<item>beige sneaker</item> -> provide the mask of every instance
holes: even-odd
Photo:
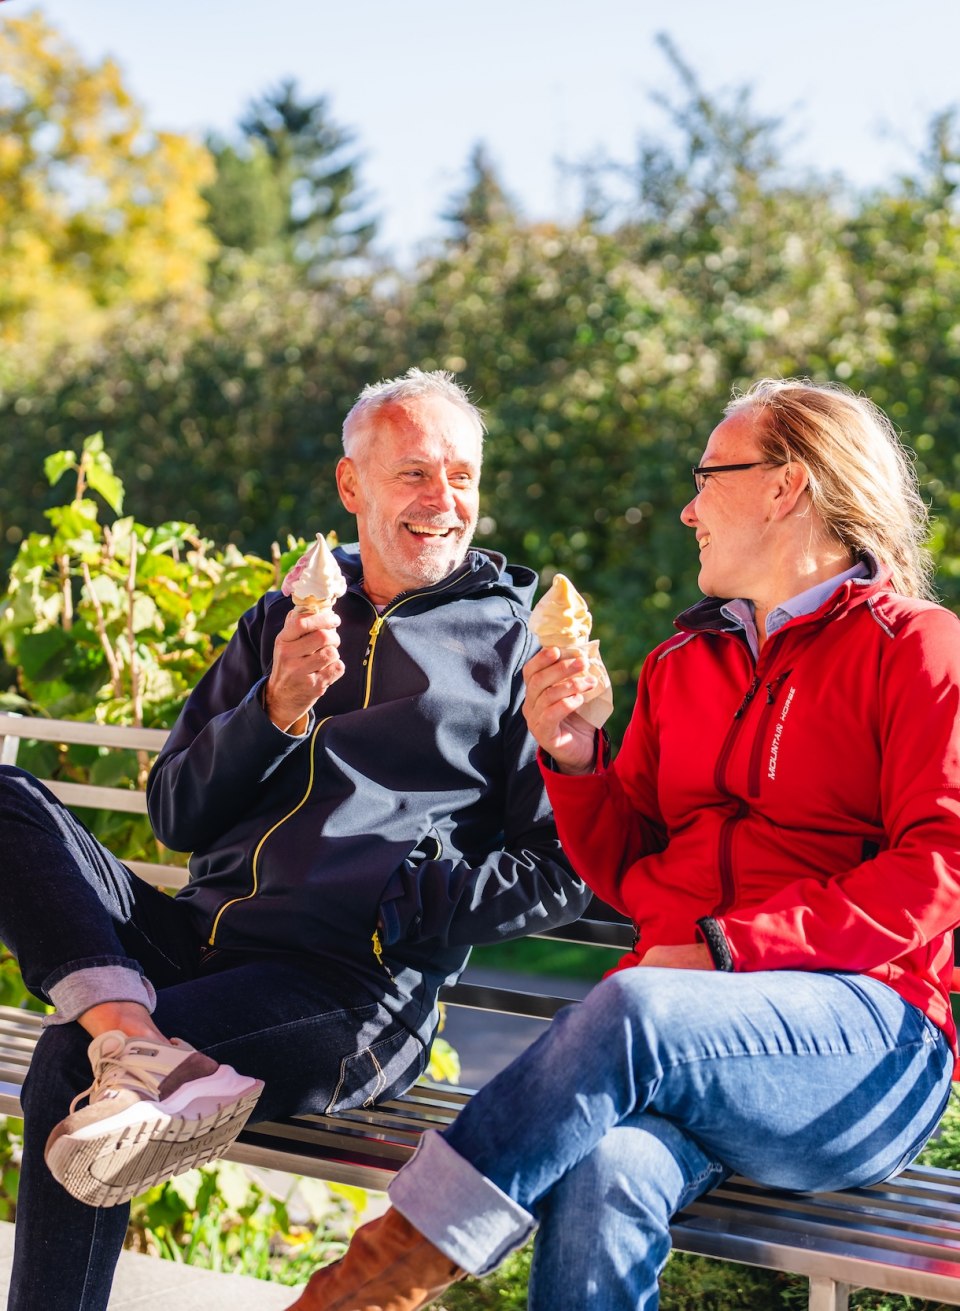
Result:
[[[99,1035],[88,1048],[95,1082],[71,1104],[71,1113],[52,1130],[45,1148],[45,1160],[54,1177],[78,1200],[99,1207],[118,1205],[167,1178],[220,1156],[238,1135],[263,1089],[262,1081],[238,1074],[231,1066],[219,1064],[178,1039],[165,1042],[129,1037],[116,1030]],[[76,1110],[85,1097],[89,1104]]]

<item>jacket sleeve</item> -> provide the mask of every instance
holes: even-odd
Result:
[[[147,785],[148,812],[156,837],[176,851],[190,851],[208,846],[250,809],[262,784],[286,757],[309,742],[312,721],[303,737],[292,736],[275,727],[263,708],[261,696],[269,659],[263,653],[273,645],[266,625],[266,598],[243,616],[233,637],[191,693],[151,771]]]
[[[714,922],[727,942],[734,971],[779,968],[869,971],[930,943],[960,922],[960,633],[955,615],[933,608],[913,618],[892,641],[880,675],[878,726],[881,746],[880,804],[887,845],[878,855],[827,881],[807,877],[791,883],[761,904],[719,916]]]
[[[536,747],[527,730],[521,708],[524,690],[520,669],[532,645],[528,636],[523,645],[523,653],[512,680],[509,706],[501,722],[502,774],[497,791],[504,797],[502,813],[490,819],[490,851],[474,860],[422,859],[408,858],[390,881],[380,907],[380,932],[385,948],[403,941],[433,940],[449,947],[489,944],[571,922],[580,917],[591,899],[589,889],[573,872],[561,846],[536,760]]]
[[[641,856],[664,849],[666,833],[657,798],[658,756],[656,734],[650,710],[649,677],[652,662],[648,659],[642,672],[635,707],[616,760],[609,766],[603,761],[604,743],[598,748],[598,766],[591,775],[567,776],[552,769],[541,754],[541,768],[554,812],[562,846],[594,892],[612,907],[631,918],[631,913],[620,896],[620,885],[623,875]]]

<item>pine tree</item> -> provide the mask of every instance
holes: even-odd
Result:
[[[449,210],[440,217],[452,227],[454,241],[463,242],[472,234],[501,224],[514,225],[519,217],[517,207],[502,185],[494,162],[485,144],[479,141],[471,151],[467,165],[467,186],[463,191],[451,198]]]
[[[365,255],[376,232],[376,219],[369,213],[369,199],[359,183],[360,156],[351,151],[356,135],[333,120],[327,98],[304,99],[293,81],[289,80],[251,102],[239,125],[241,138],[237,145],[220,141],[210,143],[218,166],[217,179],[207,192],[212,229],[224,244],[246,250],[270,250],[319,274],[326,265]]]

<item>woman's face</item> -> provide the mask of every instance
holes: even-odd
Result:
[[[702,488],[681,511],[681,522],[695,530],[700,554],[699,588],[706,595],[726,598],[741,597],[752,600],[763,594],[770,581],[773,545],[768,539],[772,521],[779,466],[764,464],[758,437],[756,413],[748,410],[735,413],[723,421],[712,433],[700,461],[705,473]],[[710,465],[754,464],[754,467],[708,474]]]

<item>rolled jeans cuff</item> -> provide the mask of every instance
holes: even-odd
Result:
[[[107,1002],[133,1002],[141,1004],[152,1013],[156,1005],[156,993],[152,984],[136,969],[120,965],[97,965],[76,969],[45,989],[47,996],[56,1009],[55,1014],[45,1017],[43,1026],[64,1024],[74,1021],[90,1007]]]
[[[502,1262],[509,1253],[522,1245],[537,1226],[534,1218],[451,1147],[437,1130],[425,1132],[414,1155],[392,1180],[388,1188],[391,1204],[424,1236],[463,1269],[475,1275],[487,1274]]]

